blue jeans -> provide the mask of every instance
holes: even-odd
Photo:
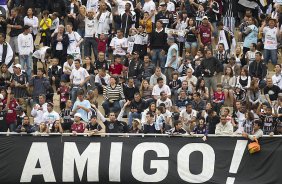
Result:
[[[120,108],[119,100],[117,100],[112,103],[109,102],[109,100],[105,100],[102,105],[104,109],[105,113],[105,115],[109,115],[110,111],[110,107],[112,107],[112,111],[116,113],[116,112],[120,111],[121,107]]]
[[[166,56],[162,56],[161,51],[163,50],[161,49],[155,49],[151,50],[153,51],[152,57],[152,61],[155,65],[156,66],[160,66],[162,70],[162,73],[164,73],[166,60]],[[158,65],[158,61],[159,59],[159,63]]]
[[[73,87],[71,91],[71,100],[73,104],[74,104],[77,98],[77,93],[80,88],[81,87]]]
[[[128,123],[128,127],[131,128],[132,126],[133,119],[137,118],[140,119],[141,119],[141,113],[135,112],[129,112]]]
[[[10,125],[9,123],[9,128],[10,132],[14,132],[16,129],[16,123],[11,123]]]
[[[20,55],[19,57],[20,63],[22,67],[22,69],[25,70],[26,72],[28,77],[28,80],[32,79],[31,78],[31,73],[33,61],[32,59],[32,55],[31,54],[29,55]],[[25,69],[25,65],[26,66],[26,70]]]
[[[272,63],[274,65],[278,64],[277,63],[277,49],[270,50],[268,49],[264,49],[264,60],[267,65],[270,59]]]

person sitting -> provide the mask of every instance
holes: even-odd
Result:
[[[183,125],[181,121],[179,120],[178,120],[174,122],[174,128],[172,128],[166,132],[167,134],[174,135],[183,134],[187,134],[187,131],[183,128],[182,127]]]
[[[22,132],[30,133],[35,132],[34,126],[30,125],[29,117],[27,116],[25,116],[23,120],[23,121],[22,125],[19,125],[16,129],[15,131],[18,133],[24,133]]]
[[[222,115],[220,120],[222,120],[216,125],[215,134],[218,135],[232,135],[233,133],[233,127],[231,123],[229,121],[228,123],[226,117]]]

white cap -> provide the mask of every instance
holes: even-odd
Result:
[[[207,19],[209,18],[207,16],[203,16],[202,20]]]
[[[20,64],[16,64],[12,67],[20,68],[21,70],[21,65]]]
[[[80,117],[81,119],[81,114],[79,113],[77,113],[73,116],[76,117]]]

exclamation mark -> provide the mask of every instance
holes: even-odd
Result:
[[[248,142],[247,140],[237,140],[236,146],[234,151],[233,155],[229,172],[235,174],[236,174],[240,165],[240,163],[243,157],[244,152]],[[227,184],[234,184],[235,181],[235,177],[228,177],[226,183]]]

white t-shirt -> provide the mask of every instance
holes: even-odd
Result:
[[[85,78],[89,76],[89,74],[85,68],[79,67],[81,68],[77,69],[76,68],[73,70],[72,71],[70,77],[71,80],[73,80],[73,84],[75,85],[79,85],[80,84],[84,81],[85,81]]]
[[[90,20],[87,16],[85,19],[85,37],[92,37],[90,38],[94,37],[95,31],[96,33],[95,28],[95,20],[93,16],[93,19]]]
[[[160,98],[160,94],[163,90],[169,97],[171,95],[171,91],[169,87],[170,86],[168,86],[164,84],[160,89],[158,84],[156,84],[153,88],[152,93],[153,96],[158,96],[158,100]]]
[[[88,12],[89,11],[91,10],[94,11],[96,13],[98,9],[99,4],[99,0],[87,0],[86,8]]]
[[[68,72],[73,72],[71,71],[75,69],[74,61],[72,64],[73,65],[68,65],[70,64],[66,61],[63,66],[63,72],[70,71]]]
[[[171,99],[168,98],[164,101],[163,101],[160,99],[157,100],[156,104],[157,108],[161,103],[164,103],[166,108],[168,108],[172,107],[172,103]]]
[[[167,11],[171,12],[175,12],[175,4],[172,2],[168,2],[167,5]]]
[[[116,37],[114,37],[111,41],[110,46],[115,48],[114,52],[113,50],[113,55],[122,55],[122,56],[126,55],[126,49],[121,48],[124,47],[128,48],[126,47],[128,47],[128,43],[127,38],[122,38],[120,39]]]
[[[50,129],[51,129],[53,124],[56,120],[60,120],[60,117],[58,113],[54,111],[53,111],[49,113],[48,111],[44,113],[43,116],[43,122],[48,124]]]
[[[77,43],[81,40],[81,37],[77,32],[73,31],[72,33],[68,33],[69,41],[69,45],[67,49],[67,54],[73,54],[75,59],[77,59],[76,55],[80,55],[80,49],[81,48],[77,47]]]
[[[276,27],[272,28],[272,29],[268,27],[264,27],[263,32],[265,40],[264,43],[264,49],[267,49],[272,50],[277,49],[277,33],[278,31]]]
[[[134,10],[134,6],[133,6],[132,2],[129,1],[117,0],[118,7],[118,11],[119,15],[120,13],[125,11],[125,7],[126,3],[130,3],[131,5],[131,6],[130,10],[133,11]]]
[[[145,2],[143,8],[142,8],[144,12],[149,12],[147,13],[151,14],[151,12],[156,10],[156,6],[154,2],[152,0],[148,2]],[[155,23],[155,13],[151,18],[152,22]]]
[[[282,71],[280,75],[278,75],[274,74],[272,77],[273,84],[276,85],[281,89],[282,89]]]
[[[185,122],[190,121],[194,118],[198,117],[197,116],[197,111],[193,109],[192,110],[190,114],[187,113],[186,109],[183,109],[180,113],[180,117],[184,118]]]

